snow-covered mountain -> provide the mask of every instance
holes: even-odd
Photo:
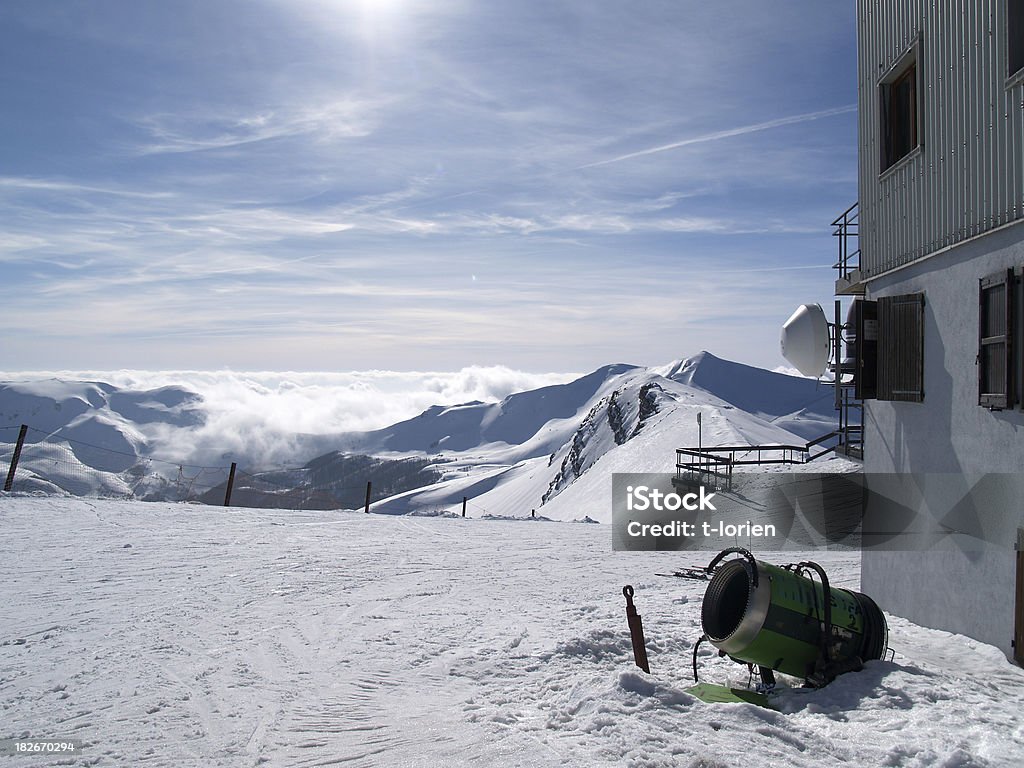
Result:
[[[376,503],[374,510],[402,514],[425,508],[452,509],[468,497],[476,512],[527,517],[534,510],[552,519],[610,518],[611,474],[619,472],[675,472],[676,448],[720,445],[799,444],[835,429],[832,390],[815,382],[723,360],[705,352],[656,370],[624,366],[601,369],[585,379],[604,373],[601,385],[584,391],[589,395],[572,417],[550,419],[530,438],[518,444],[481,442],[475,449],[453,453],[442,482]],[[488,418],[499,419],[510,398],[500,404],[459,406],[485,412]],[[848,471],[854,467],[846,459],[832,458],[828,470]],[[388,429],[375,435],[378,439],[388,439]],[[435,420],[445,417],[446,409],[434,413]],[[562,387],[571,391],[579,381]]]
[[[823,385],[812,379],[789,376],[721,359],[707,352],[702,352],[696,356],[675,363],[659,373],[672,380],[707,392],[740,409],[763,418],[806,439],[812,439],[833,429],[836,419],[834,405],[834,388],[830,385]]]
[[[52,434],[112,451],[117,451],[131,457],[148,455],[148,441],[141,427],[145,425],[159,425],[185,430],[203,422],[202,401],[196,393],[174,387],[142,391],[128,391],[100,382],[66,381],[52,379],[43,381],[8,383],[0,385],[0,429],[10,429],[26,424],[43,433]],[[93,466],[103,469],[108,467],[89,462]]]
[[[204,431],[207,415],[202,394],[176,387],[131,392],[98,382],[41,381],[0,384],[0,458],[8,453],[19,423],[33,427],[29,440],[37,445],[22,461],[28,489],[102,495],[134,495],[149,498],[172,498],[170,480],[140,482],[139,463],[151,459],[188,464],[200,456],[219,455],[224,466],[234,460],[257,477],[240,489],[247,503],[256,503],[257,491],[273,485],[282,503],[316,496],[321,507],[329,487],[345,487],[347,507],[362,479],[348,473],[327,479],[324,467],[354,466],[340,456],[373,456],[380,471],[410,468],[410,476],[388,486],[388,497],[375,501],[374,511],[395,514],[449,509],[469,498],[475,514],[525,515],[544,506],[544,515],[570,520],[586,516],[605,519],[612,472],[661,472],[674,470],[676,448],[694,446],[800,443],[835,428],[831,388],[813,381],[751,367],[703,353],[656,369],[615,363],[570,382],[514,394],[494,403],[475,402],[430,408],[413,418],[369,432],[287,436],[293,472],[274,469],[257,473],[237,439]],[[226,477],[216,477],[204,500],[215,499]],[[72,466],[73,488],[52,467]],[[414,469],[392,462],[418,459]],[[217,451],[217,438],[236,450]],[[698,439],[697,412],[704,426]]]

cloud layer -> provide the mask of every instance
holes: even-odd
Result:
[[[79,371],[0,373],[0,381],[32,382],[53,378],[75,381],[96,381],[135,391],[174,386],[199,394],[206,423],[199,427],[180,429],[157,424],[139,425],[155,457],[171,461],[218,466],[225,461],[241,460],[251,464],[270,466],[295,462],[297,457],[312,458],[317,451],[330,449],[330,440],[316,439],[344,432],[376,430],[415,416],[433,405],[452,405],[478,400],[493,403],[515,392],[573,380],[574,374],[532,373],[501,367],[472,367],[454,372],[409,372],[375,371],[340,373],[213,372]]]

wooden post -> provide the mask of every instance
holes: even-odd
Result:
[[[698,483],[703,483],[703,466],[704,458],[702,452],[702,412],[698,410],[696,418],[698,429]]]
[[[463,497],[462,504],[462,517],[465,518],[466,516],[467,497]]]
[[[21,425],[14,452],[11,459],[9,470],[4,486],[4,492],[11,492],[16,471],[20,458],[27,433],[28,425]]]
[[[224,506],[230,506],[230,501],[234,483],[237,465],[235,462],[232,462],[229,473],[229,476],[226,488]]]
[[[372,482],[368,481],[367,483],[365,499],[364,512],[369,515],[370,510],[371,492],[372,486]]]
[[[1024,529],[1018,529],[1016,551],[1016,572],[1014,618],[1014,638],[1011,644],[1014,651],[1014,658],[1017,663],[1024,665]]]

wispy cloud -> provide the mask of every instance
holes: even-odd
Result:
[[[174,196],[168,192],[142,190],[121,186],[105,186],[48,178],[37,178],[0,176],[0,192],[14,193],[37,191],[61,193],[75,195],[109,195],[123,197],[149,199],[166,199]]]
[[[385,100],[354,97],[319,103],[280,104],[257,112],[164,113],[148,115],[134,120],[152,139],[137,149],[142,154],[167,154],[197,152],[231,148],[285,138],[310,137],[324,140],[362,138],[372,134],[377,118],[377,114]]]
[[[763,122],[745,125],[734,128],[716,131],[661,145],[578,166],[578,170],[598,167],[681,148],[760,132],[782,127],[855,112],[857,108],[855,104],[813,112],[794,115]]]

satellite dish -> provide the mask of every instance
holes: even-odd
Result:
[[[816,378],[821,377],[825,371],[830,353],[829,325],[822,308],[819,304],[802,304],[782,326],[780,343],[783,357],[803,375]]]

